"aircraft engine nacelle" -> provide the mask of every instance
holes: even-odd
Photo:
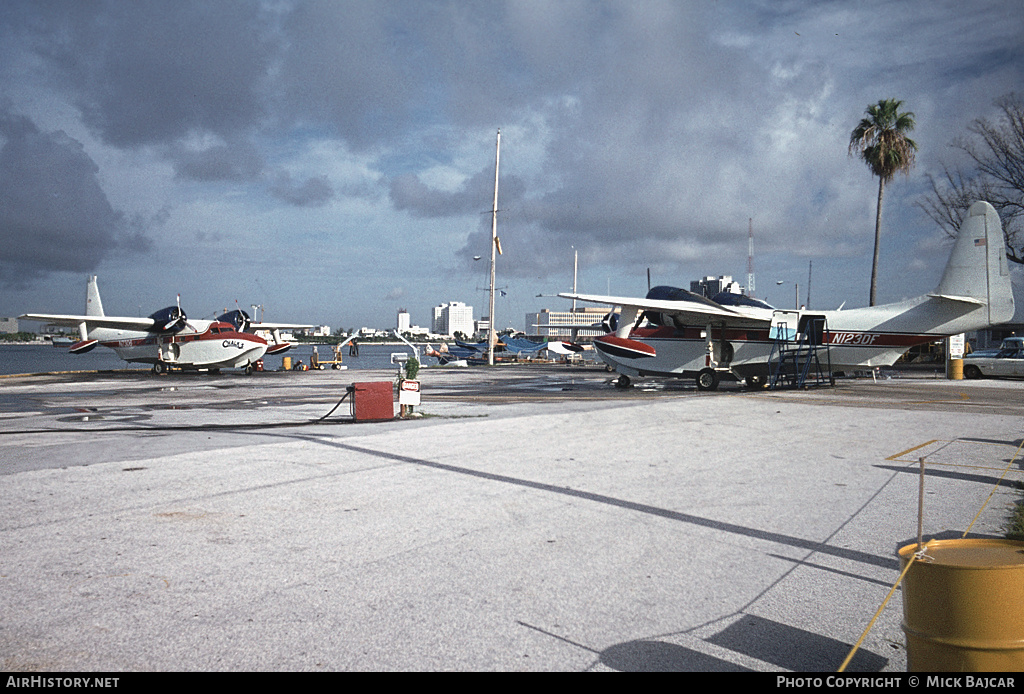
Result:
[[[619,314],[612,311],[604,316],[600,324],[605,331],[609,333],[613,333],[618,329]]]
[[[186,325],[187,317],[184,311],[179,306],[172,306],[159,310],[148,317],[155,321],[155,331],[162,333],[173,333],[181,331]]]
[[[237,309],[219,316],[216,320],[232,324],[238,332],[248,332],[252,322],[250,316],[243,310]]]

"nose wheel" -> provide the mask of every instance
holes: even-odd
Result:
[[[716,390],[719,384],[720,380],[719,374],[714,370],[710,368],[705,368],[699,372],[696,378],[696,383],[699,391],[711,391]]]

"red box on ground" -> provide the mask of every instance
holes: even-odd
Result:
[[[377,421],[393,419],[395,415],[394,408],[394,385],[390,382],[366,382],[354,384],[352,407],[354,421]]]

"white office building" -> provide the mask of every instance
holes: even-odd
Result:
[[[690,286],[690,291],[706,297],[711,298],[722,292],[729,292],[737,294],[744,294],[743,289],[731,276],[724,275],[719,277],[712,276],[708,276],[696,281],[691,281]]]
[[[530,335],[537,335],[547,338],[553,338],[572,339],[574,330],[577,339],[604,335],[607,331],[600,328],[594,329],[582,327],[600,323],[610,310],[610,307],[582,307],[574,311],[552,311],[548,309],[543,309],[538,313],[526,313],[526,333]]]
[[[453,336],[458,332],[470,338],[475,332],[475,326],[473,318],[473,307],[460,302],[453,301],[434,307],[432,321],[431,332],[435,334]]]

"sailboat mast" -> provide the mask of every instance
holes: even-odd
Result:
[[[500,128],[497,133],[496,150],[494,195],[492,209],[492,230],[489,299],[488,357],[488,365],[494,366],[495,328],[495,274],[496,256],[498,247],[497,226],[497,213],[498,191],[500,148]]]

